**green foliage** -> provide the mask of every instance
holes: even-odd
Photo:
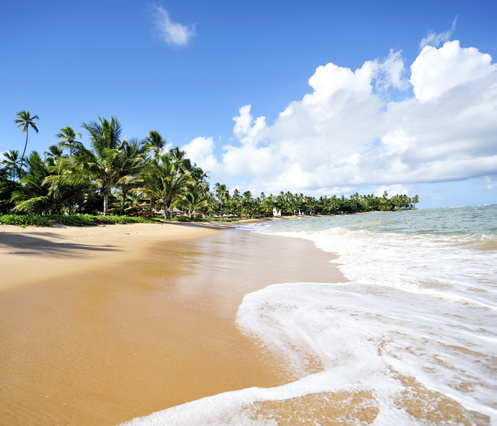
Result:
[[[115,224],[148,223],[152,223],[156,221],[150,218],[109,215],[105,216],[101,215],[49,215],[48,217],[53,221],[62,225],[71,226],[76,226],[80,227],[85,226],[93,226],[106,224],[110,225]]]
[[[20,215],[10,214],[6,215],[0,216],[0,224],[7,225],[15,225],[23,227],[30,226],[53,226],[48,216],[28,215]]]
[[[203,218],[183,217],[174,217],[165,221],[168,222],[220,222],[236,222],[242,220],[242,218],[232,218],[228,219],[224,218]]]
[[[152,218],[134,217],[111,215],[107,216],[99,215],[46,215],[42,216],[38,215],[19,215],[12,214],[0,216],[0,224],[9,225],[15,225],[23,227],[29,226],[50,227],[56,223],[61,225],[78,227],[104,225],[142,223],[155,223],[158,221]]]
[[[140,141],[121,138],[122,129],[119,120],[113,117],[109,120],[99,117],[98,121],[83,123],[83,127],[88,133],[90,144],[87,148],[79,139],[82,135],[69,127],[62,128],[56,136],[61,142],[49,147],[43,158],[35,150],[25,159],[28,132],[30,128],[37,132],[36,122],[38,116],[31,116],[28,111],[21,111],[15,123],[26,133],[26,141],[22,157],[16,149],[4,152],[0,167],[0,214],[7,214],[16,211],[24,216],[12,216],[9,220],[17,224],[46,225],[45,218],[72,226],[86,226],[111,223],[149,222],[149,212],[161,210],[170,220],[176,208],[181,208],[189,218],[179,218],[174,220],[186,221],[199,220],[191,218],[199,213],[220,217],[249,218],[270,217],[275,207],[284,216],[299,214],[325,215],[348,214],[376,211],[391,211],[411,209],[419,202],[419,196],[395,195],[389,198],[386,192],[381,196],[353,194],[349,197],[326,196],[318,198],[285,192],[254,197],[250,191],[242,193],[236,188],[231,193],[225,184],[217,183],[209,190],[208,174],[186,157],[186,152],[175,147],[166,152],[166,139],[156,131],[151,131],[147,137]],[[140,215],[137,217],[124,217],[124,213]],[[109,212],[120,213],[120,216],[109,216]],[[105,217],[97,215],[102,212]]]
[[[174,199],[184,190],[186,186],[191,180],[191,175],[187,172],[182,170],[184,163],[174,157],[171,152],[160,156],[145,165],[142,174],[143,183],[145,192],[152,198],[159,200],[165,216],[169,216],[169,210]]]

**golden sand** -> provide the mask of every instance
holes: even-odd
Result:
[[[292,379],[283,364],[240,333],[234,323],[237,308],[245,294],[274,283],[303,281],[326,282],[344,279],[328,261],[330,256],[317,250],[307,241],[262,236],[231,230],[218,232],[211,227],[164,224],[158,225],[143,224],[87,228],[26,229],[0,227],[0,264],[2,271],[0,290],[0,401],[0,425],[113,425],[179,404],[222,392],[254,386],[277,386]]]

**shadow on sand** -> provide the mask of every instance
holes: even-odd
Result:
[[[0,248],[9,250],[11,254],[32,255],[48,255],[64,257],[72,257],[80,255],[85,251],[91,252],[112,251],[120,251],[111,245],[100,246],[74,243],[65,241],[55,242],[45,238],[56,239],[62,238],[54,233],[46,232],[34,235],[29,235],[14,233],[0,233]]]

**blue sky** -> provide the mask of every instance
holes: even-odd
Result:
[[[171,144],[184,148],[195,161],[211,174],[211,184],[219,181],[242,191],[251,190],[254,195],[291,191],[313,195],[396,192],[421,195],[420,208],[497,203],[497,6],[495,0],[451,1],[258,1],[165,1],[89,0],[83,2],[3,0],[0,4],[0,150],[23,149],[24,136],[13,122],[18,111],[27,110],[39,116],[39,134],[30,134],[28,150],[44,151],[57,141],[54,136],[62,127],[72,126],[86,137],[80,124],[102,117],[118,116],[128,137],[144,138],[151,129],[161,132]]]

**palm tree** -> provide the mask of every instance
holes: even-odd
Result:
[[[69,147],[71,157],[73,153],[73,148],[78,140],[75,139],[83,137],[81,133],[75,133],[72,127],[68,126],[61,129],[59,133],[54,136],[62,140],[59,143],[59,147],[63,149],[66,147]]]
[[[226,198],[226,195],[229,194],[229,190],[227,188],[225,184],[220,184],[219,182],[215,184],[214,188],[215,194],[220,202],[221,210],[221,214],[222,216],[223,206],[223,202]]]
[[[161,201],[164,217],[170,217],[170,207],[173,200],[191,180],[190,173],[183,173],[178,169],[176,165],[172,160],[169,154],[163,154],[153,161],[145,165],[142,175],[144,191],[152,198],[159,200]]]
[[[120,215],[124,214],[125,204],[128,194],[133,188],[137,188],[138,184],[138,177],[146,160],[146,149],[143,144],[135,139],[123,142],[122,151],[123,158],[122,171],[122,176],[117,183],[117,185],[121,192],[122,200],[120,211]]]
[[[22,172],[19,163],[20,163],[19,154],[19,150],[10,150],[2,154],[6,158],[0,163],[5,165],[8,173],[11,177],[13,182],[16,178],[16,174],[20,181]]]
[[[153,130],[149,132],[149,137],[145,138],[143,142],[145,147],[148,151],[152,151],[154,154],[153,158],[158,158],[161,154],[166,144],[166,137],[162,137],[158,131]]]
[[[117,186],[122,178],[126,176],[126,159],[121,138],[121,124],[114,116],[109,120],[100,117],[98,122],[83,123],[83,127],[89,132],[91,141],[91,149],[87,149],[81,142],[75,141],[74,146],[75,151],[73,156],[68,158],[61,158],[62,164],[66,172],[59,176],[49,177],[47,181],[52,182],[59,179],[68,184],[88,184],[95,183],[100,189],[103,200],[103,214],[108,215],[109,196],[113,188]]]
[[[33,128],[38,134],[38,130],[34,122],[35,119],[39,119],[38,115],[31,117],[29,111],[21,111],[17,113],[17,119],[13,122],[19,126],[16,127],[22,127],[23,133],[26,133],[26,140],[25,145],[21,159],[21,170],[23,167],[24,158],[28,142],[28,135],[29,127]]]
[[[241,209],[243,214],[246,215],[250,215],[252,210],[253,210],[253,202],[252,195],[250,191],[246,191],[243,193],[243,197],[241,200]]]
[[[209,189],[209,185],[208,180],[209,176],[208,172],[204,172],[202,168],[198,167],[195,163],[190,173],[196,185],[197,186],[201,187],[206,193]]]
[[[199,210],[207,206],[208,204],[208,194],[199,187],[194,184],[187,184],[185,188],[183,193],[178,194],[176,198],[179,206],[187,210],[188,210],[188,217],[191,217],[192,213],[195,214]]]
[[[177,169],[182,172],[186,173],[187,172],[192,172],[193,167],[190,160],[186,156],[186,152],[183,150],[181,150],[177,147],[173,147],[175,148],[170,149],[169,154],[172,162],[175,163]]]
[[[11,200],[11,196],[14,189],[15,189],[16,183],[9,179],[9,173],[6,167],[0,169],[0,215],[7,214],[5,213],[9,212],[14,205]]]
[[[55,166],[51,166],[49,161],[43,161],[37,151],[33,151],[27,158],[27,173],[22,177],[19,187],[12,193],[12,198],[16,203],[15,210],[22,210],[37,214],[49,214],[62,213],[64,208],[68,208],[74,201],[77,194],[72,188],[59,181],[50,185],[46,185],[47,177],[60,171]]]
[[[51,164],[49,165],[54,165],[57,158],[62,157],[63,153],[63,152],[59,145],[52,145],[47,149],[49,150],[44,153],[44,159],[47,160],[47,159],[51,160]]]

